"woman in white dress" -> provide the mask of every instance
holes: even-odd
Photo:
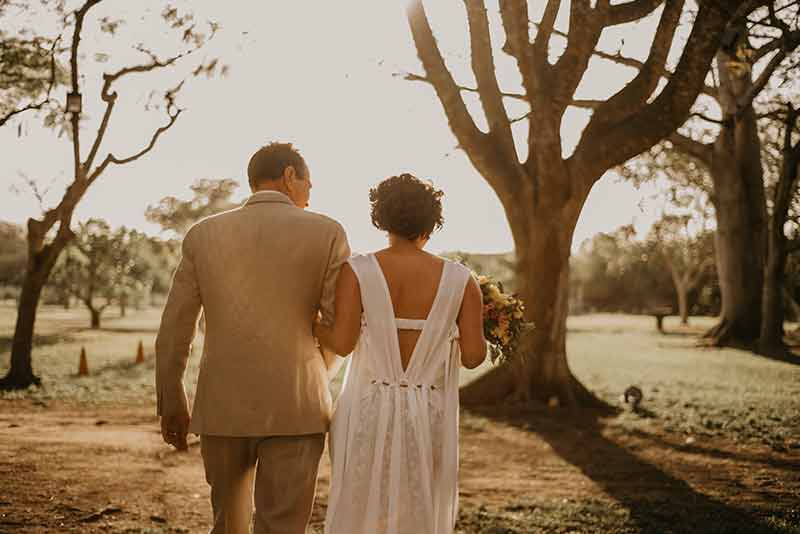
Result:
[[[451,534],[457,517],[458,481],[458,370],[461,365],[472,369],[485,361],[486,343],[483,335],[482,298],[480,288],[465,267],[422,251],[432,232],[442,226],[441,190],[408,174],[388,178],[370,191],[373,225],[389,234],[389,247],[372,254],[355,256],[342,268],[337,287],[335,324],[328,327],[317,324],[314,331],[321,344],[340,355],[350,354],[343,386],[334,411],[330,439],[332,466],[331,487],[325,527],[325,534]]]

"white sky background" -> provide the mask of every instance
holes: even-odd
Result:
[[[403,70],[421,73],[401,1],[362,1],[220,2],[197,0],[189,3],[197,16],[218,21],[223,29],[208,50],[231,67],[224,78],[193,80],[183,91],[179,104],[187,110],[148,156],[124,167],[110,167],[84,198],[77,211],[77,220],[95,217],[157,233],[159,228],[144,221],[144,209],[168,194],[188,199],[190,183],[199,178],[234,178],[242,184],[237,199],[247,196],[246,163],[254,150],[272,140],[292,141],[300,148],[311,168],[313,184],[311,209],[336,217],[346,227],[354,252],[383,248],[386,238],[369,224],[368,188],[389,175],[406,172],[429,178],[445,191],[445,228],[431,239],[431,251],[498,252],[512,250],[513,244],[501,204],[456,144],[432,87],[392,75]],[[32,194],[10,192],[22,172],[45,185],[54,180],[49,200],[56,201],[72,174],[72,147],[68,139],[43,128],[35,114],[22,119],[23,137],[17,137],[17,122],[0,129],[0,219],[21,223],[40,209]],[[83,156],[87,152],[101,114],[98,69],[113,70],[133,60],[144,61],[129,47],[139,41],[156,48],[164,44],[163,25],[154,21],[164,4],[158,1],[136,3],[153,9],[148,19],[140,20],[145,7],[130,7],[120,0],[105,0],[89,20],[108,15],[126,19],[125,25],[113,40],[88,27],[81,49],[90,59],[85,62]],[[633,222],[643,233],[662,208],[647,200],[653,190],[638,191],[609,174],[594,187],[577,226],[573,249],[591,235]],[[149,90],[168,88],[181,68],[171,74],[144,74],[119,85],[120,99],[98,160],[110,150],[120,157],[138,151],[165,117],[157,111],[142,112]],[[447,60],[459,83],[475,85],[469,67],[467,24],[462,2],[428,2],[429,15]],[[648,51],[660,10],[643,23],[604,34],[600,47],[616,52],[624,35],[623,54],[644,59]],[[576,97],[606,98],[632,77],[634,71],[595,60]],[[566,154],[571,152],[588,117],[583,111],[568,111],[562,130]],[[510,57],[496,53],[497,69],[505,90],[518,90],[519,76]],[[476,98],[468,103],[479,126],[486,124]],[[110,63],[96,65],[90,60],[97,51],[111,54]],[[508,110],[513,118],[528,111],[511,103]],[[499,21],[496,2],[486,2],[493,20]],[[523,141],[526,125],[518,123],[515,131]],[[560,53],[558,38],[552,40],[551,54]],[[558,25],[566,30],[567,16],[561,16]],[[495,47],[502,45],[500,34],[495,35]],[[532,18],[541,16],[532,7]],[[525,158],[524,140],[519,148]]]

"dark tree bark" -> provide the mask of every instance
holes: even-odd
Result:
[[[485,6],[481,0],[465,0],[469,28],[472,68],[478,88],[458,87],[446,66],[431,29],[421,0],[413,1],[408,16],[413,38],[426,75],[408,76],[431,84],[438,95],[451,129],[470,161],[495,191],[505,210],[516,245],[518,288],[537,327],[523,358],[514,366],[497,367],[461,391],[464,403],[489,403],[512,397],[522,400],[539,399],[564,405],[594,404],[596,400],[571,373],[566,356],[566,319],[568,311],[569,256],[574,229],[583,205],[594,183],[607,171],[653,146],[684,123],[699,92],[728,20],[741,1],[702,2],[682,57],[663,90],[651,99],[666,71],[666,61],[684,6],[684,0],[638,1],[617,5],[601,0],[593,8],[588,0],[571,1],[567,48],[554,65],[548,61],[549,47],[561,1],[548,0],[534,43],[530,42],[528,4],[523,0],[501,0],[500,7],[506,41],[502,49],[516,60],[525,94],[510,96],[530,103],[527,159],[519,161],[508,116],[496,75]],[[606,101],[575,101],[573,96],[588,67],[603,28],[640,19],[663,4],[663,10],[650,53],[634,80]],[[565,109],[572,106],[592,107],[595,111],[572,157],[563,158],[560,128]],[[462,91],[477,91],[488,123],[488,133],[477,128],[462,98]]]
[[[792,137],[799,112],[791,107],[786,115],[784,138],[782,154],[783,158],[780,177],[775,192],[772,218],[770,222],[768,242],[768,251],[763,292],[763,316],[760,327],[759,352],[766,354],[785,354],[786,348],[783,338],[784,308],[783,304],[785,289],[784,280],[787,255],[787,239],[784,229],[792,199],[796,191],[798,175],[800,171],[800,142],[792,145]]]
[[[765,249],[767,221],[766,203],[761,162],[761,143],[758,136],[757,122],[752,105],[740,110],[740,102],[753,87],[751,75],[740,75],[729,67],[735,60],[730,51],[721,49],[717,57],[719,76],[719,101],[725,121],[713,147],[711,171],[714,187],[714,203],[717,217],[716,250],[719,281],[722,300],[720,323],[707,334],[716,345],[736,345],[751,346],[758,340],[761,317],[761,296],[764,278]],[[745,30],[734,28],[732,32]]]

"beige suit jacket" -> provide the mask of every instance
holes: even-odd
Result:
[[[319,309],[325,323],[332,323],[335,286],[339,270],[351,252],[343,229],[337,222],[325,216],[297,208],[285,195],[277,192],[257,192],[240,208],[205,219],[192,227],[183,240],[181,260],[173,279],[156,341],[156,384],[159,416],[189,414],[183,379],[200,310],[204,311],[206,325],[205,338],[190,426],[191,433],[224,436],[300,435],[326,432],[330,422],[331,405],[326,366],[312,335],[312,320]]]

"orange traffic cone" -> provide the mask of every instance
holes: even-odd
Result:
[[[135,362],[136,364],[140,364],[144,363],[145,359],[142,341],[140,339],[138,346]]]
[[[88,364],[85,347],[82,347],[80,357],[80,361],[79,365],[78,376],[88,376],[89,374]]]

